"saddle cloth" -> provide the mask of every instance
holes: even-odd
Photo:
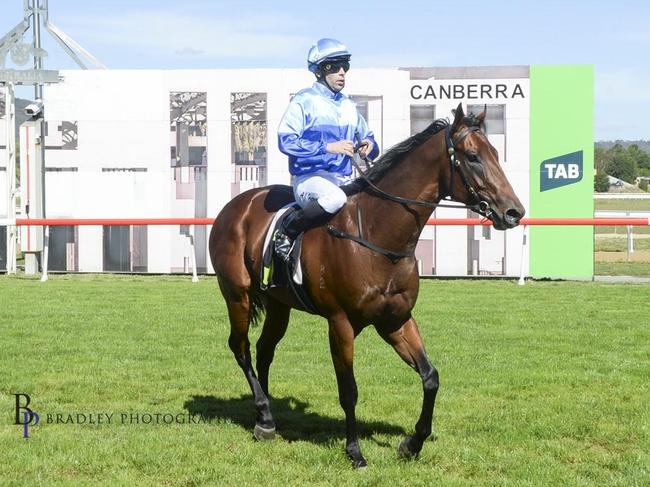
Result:
[[[313,314],[317,314],[316,309],[307,291],[303,285],[303,277],[300,259],[302,243],[304,234],[303,232],[295,239],[287,262],[275,255],[274,246],[274,237],[279,230],[283,220],[290,211],[295,211],[299,206],[291,204],[280,209],[274,217],[265,236],[263,250],[262,273],[260,281],[260,286],[262,290],[274,287],[287,287],[305,310]]]
[[[275,258],[274,249],[274,237],[276,233],[280,231],[280,226],[284,218],[289,210],[299,208],[294,202],[281,208],[274,216],[265,236],[263,248],[263,261],[261,281],[261,285],[262,289],[277,286],[286,286],[287,283],[277,281],[282,281],[282,279],[277,279],[276,273],[277,265],[283,261],[279,258]],[[295,241],[290,253],[289,266],[292,269],[291,276],[295,284],[302,285],[302,271],[300,261],[300,255],[302,239],[302,233]]]

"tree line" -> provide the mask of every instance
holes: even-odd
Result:
[[[596,169],[595,186],[595,191],[602,192],[608,191],[609,185],[608,175],[622,180],[631,184],[635,184],[637,177],[650,177],[650,153],[642,149],[636,144],[631,144],[626,147],[619,143],[617,143],[608,148],[596,145],[594,155],[594,161]],[[648,191],[648,184],[647,180],[642,180],[639,184],[640,189]]]

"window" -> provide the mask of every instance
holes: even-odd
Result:
[[[103,267],[104,271],[115,272],[147,272],[147,226],[103,226]]]
[[[78,271],[77,229],[75,226],[50,226],[48,254],[48,269],[55,271]]]
[[[47,150],[78,150],[78,121],[48,121],[45,125],[46,131],[45,138]]]
[[[409,134],[414,135],[421,132],[431,124],[435,119],[435,105],[410,105],[410,126],[411,130]]]
[[[177,200],[196,200],[196,194],[206,194],[206,181],[202,174],[207,171],[208,158],[207,153],[207,92],[170,92],[170,158],[172,170],[172,177],[175,184],[175,196]],[[199,204],[204,205],[204,201]]]
[[[506,126],[505,109],[505,105],[467,105],[467,113],[472,113],[477,115],[486,110],[486,115],[484,120],[485,126],[484,130],[490,142],[495,148],[499,155],[499,160],[502,164],[507,162]]]
[[[233,172],[231,191],[233,197],[246,190],[266,184],[267,146],[267,93],[235,92],[230,96],[231,106],[231,161]]]
[[[103,271],[129,272],[130,268],[129,235],[129,226],[105,226],[103,233]]]
[[[487,108],[487,111],[485,119],[485,133],[488,135],[505,135],[505,105],[467,105],[467,112],[477,115]]]
[[[102,172],[147,172],[147,168],[129,167],[102,167]]]
[[[170,92],[170,136],[171,142],[170,149],[171,167],[202,166],[207,166],[207,92]]]
[[[5,271],[7,268],[7,245],[6,247],[7,241],[7,226],[0,226],[0,271]]]
[[[355,103],[358,112],[364,119],[367,123],[369,128],[373,131],[381,152],[383,136],[383,96],[369,95],[349,95],[350,99]]]

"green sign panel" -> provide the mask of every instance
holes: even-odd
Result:
[[[546,65],[530,67],[530,170],[531,178],[529,216],[544,218],[592,218],[594,213],[593,202],[593,67],[589,65],[571,65],[551,66]],[[594,274],[593,241],[593,226],[530,226],[530,276],[538,278],[592,279]]]

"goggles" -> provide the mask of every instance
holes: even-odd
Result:
[[[327,75],[333,73],[338,73],[342,67],[345,73],[350,69],[350,64],[349,60],[333,60],[331,61],[326,61],[320,64],[319,66],[323,73]]]

